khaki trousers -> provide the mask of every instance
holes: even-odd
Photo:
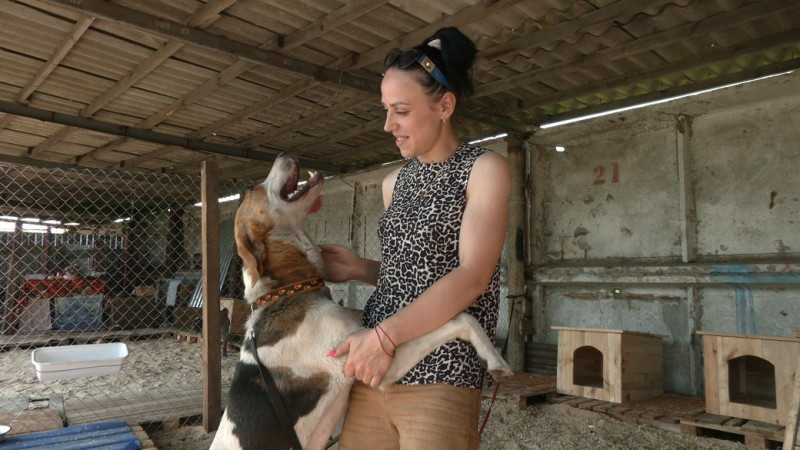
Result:
[[[476,450],[479,444],[478,423],[482,395],[479,389],[454,387],[446,384],[415,385],[409,386],[393,385],[383,392],[371,388],[357,381],[351,390],[349,404],[338,446],[340,450],[361,449],[379,450],[390,449],[417,450],[443,449]]]

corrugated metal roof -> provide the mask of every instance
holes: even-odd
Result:
[[[328,173],[356,170],[399,158],[392,139],[382,131],[383,114],[378,91],[383,56],[389,48],[413,46],[442,26],[457,26],[475,41],[480,53],[474,72],[477,93],[467,104],[460,131],[464,139],[473,139],[515,128],[524,130],[548,120],[567,117],[797,68],[800,63],[800,3],[795,0],[462,0],[435,1],[317,0],[2,0],[0,12],[0,160],[163,173],[198,173],[200,161],[215,158],[222,177],[261,177],[280,150],[296,151]],[[162,136],[187,140],[165,144]],[[136,137],[113,135],[136,132]]]

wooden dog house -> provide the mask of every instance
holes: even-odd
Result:
[[[706,412],[782,425],[786,425],[786,418],[789,410],[796,365],[800,351],[800,339],[787,337],[745,335],[699,332],[703,337]]]
[[[560,393],[619,403],[657,396],[663,394],[663,351],[662,336],[646,333],[621,330],[588,329],[554,326],[558,333],[557,391]]]

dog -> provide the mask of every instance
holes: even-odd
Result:
[[[223,357],[228,357],[227,349],[230,336],[230,332],[231,324],[229,316],[229,312],[227,308],[223,308],[220,312],[220,329],[222,352]]]
[[[223,308],[220,312],[220,334],[222,350],[222,357],[228,357],[227,349],[229,340],[231,322],[230,324],[229,313],[228,308]],[[201,333],[203,326],[203,319],[201,315],[194,320],[192,330],[197,333]]]
[[[295,156],[283,152],[276,159],[265,181],[245,194],[235,217],[235,237],[238,254],[241,258],[246,301],[257,307],[246,323],[247,332],[231,384],[227,406],[211,447],[215,449],[289,449],[291,445],[260,376],[258,363],[250,347],[253,337],[257,343],[257,357],[270,372],[285,404],[300,445],[305,449],[323,449],[345,413],[349,392],[354,380],[344,376],[345,358],[326,357],[327,353],[338,346],[349,335],[361,329],[361,311],[344,308],[333,301],[327,288],[318,288],[305,292],[293,292],[304,285],[304,280],[317,280],[324,276],[325,270],[320,249],[300,227],[306,215],[320,208],[323,179],[316,172],[298,189],[299,167]],[[392,363],[379,388],[384,389],[401,378],[431,351],[448,341],[457,338],[470,341],[493,375],[503,379],[513,373],[474,317],[462,313],[435,331],[397,347]]]

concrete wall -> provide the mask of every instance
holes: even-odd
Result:
[[[665,390],[685,394],[703,393],[702,342],[695,330],[785,337],[792,335],[790,326],[800,324],[800,265],[800,93],[800,74],[795,73],[716,91],[655,106],[539,131],[532,136],[530,211],[531,292],[535,292],[532,341],[553,344],[558,340],[553,325],[642,331],[664,335]],[[564,146],[565,152],[555,152],[555,146]]]

